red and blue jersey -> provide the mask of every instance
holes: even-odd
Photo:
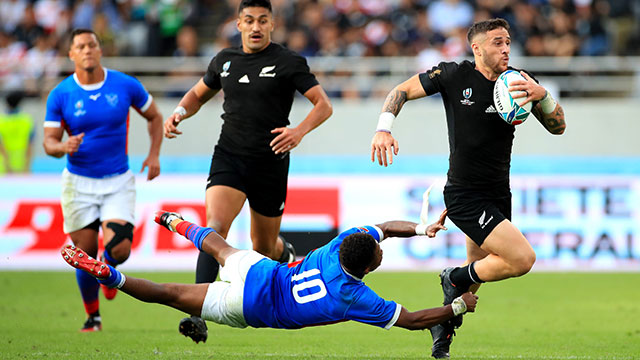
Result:
[[[106,69],[104,81],[96,84],[85,85],[80,84],[75,73],[65,79],[52,90],[48,97],[44,127],[63,127],[69,135],[85,134],[81,145],[76,153],[67,155],[67,168],[70,173],[93,178],[102,178],[122,174],[128,170],[127,142],[129,123],[129,109],[132,105],[144,113],[152,103],[152,97],[138,80],[130,76],[114,70]]]
[[[350,229],[340,234],[326,245],[311,252],[294,268],[269,259],[264,259],[253,265],[248,272],[245,282],[243,306],[243,313],[247,324],[253,327],[266,327],[292,329],[352,320],[388,329],[395,324],[400,314],[401,306],[392,301],[385,301],[359,279],[347,273],[339,262],[339,251],[340,245],[345,237],[356,232],[368,232],[379,242],[382,238],[382,231],[374,225]]]

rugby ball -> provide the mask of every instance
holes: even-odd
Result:
[[[523,106],[519,105],[523,103],[525,98],[515,99],[511,96],[522,92],[518,91],[509,92],[508,88],[510,83],[516,80],[526,80],[518,71],[512,70],[507,70],[501,74],[495,82],[493,95],[495,108],[503,120],[512,125],[517,125],[523,123],[528,117],[533,103],[529,102]]]

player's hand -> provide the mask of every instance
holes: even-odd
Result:
[[[298,145],[301,141],[304,135],[301,131],[295,128],[280,127],[282,128],[276,128],[271,131],[272,134],[279,134],[270,142],[270,146],[272,150],[276,154],[284,153],[290,151]]]
[[[520,106],[524,105],[531,101],[541,100],[546,94],[546,89],[537,83],[525,72],[521,70],[520,74],[527,80],[517,80],[509,83],[509,92],[514,91],[520,91],[520,93],[513,94],[512,97],[515,99],[525,98],[523,102],[519,102]]]
[[[470,292],[467,292],[461,295],[461,296],[467,307],[467,311],[465,312],[475,312],[476,304],[477,304],[478,296]]]
[[[79,148],[83,141],[84,133],[83,131],[81,134],[75,135],[69,136],[69,137],[63,144],[63,148],[65,153],[72,155],[73,153],[77,152]]]
[[[157,177],[160,173],[160,168],[159,157],[157,156],[153,156],[149,155],[144,161],[140,172],[141,174],[147,166],[148,167],[148,171],[147,178],[148,181],[153,179]]]
[[[397,140],[395,140],[391,134],[386,132],[378,131],[374,136],[372,140],[371,147],[371,161],[374,162],[376,157],[377,157],[379,165],[384,165],[385,167],[393,163],[393,155],[397,155],[399,151],[399,148]]]
[[[446,231],[448,230],[446,226],[444,226],[444,225],[446,218],[447,213],[447,209],[445,209],[441,214],[438,220],[434,223],[428,226],[426,230],[426,235],[431,238],[435,237],[437,232],[441,230]]]
[[[177,129],[178,124],[182,121],[182,117],[180,114],[174,113],[168,117],[164,123],[164,136],[167,138],[175,138],[177,134],[178,135],[182,134],[182,132]]]

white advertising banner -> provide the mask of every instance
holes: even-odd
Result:
[[[640,178],[631,176],[528,176],[512,176],[513,222],[530,241],[537,254],[536,270],[599,271],[640,271]],[[326,243],[331,235],[351,227],[378,223],[390,220],[419,221],[424,190],[434,184],[430,198],[429,221],[434,221],[444,208],[442,193],[445,177],[415,176],[291,176],[282,227],[283,232],[295,233],[300,238],[326,235]],[[0,269],[64,269],[68,266],[60,258],[59,249],[70,240],[62,231],[62,214],[59,202],[60,190],[60,176],[7,177],[0,179]],[[152,220],[153,212],[161,209],[181,212],[187,220],[200,224],[206,224],[204,204],[205,175],[163,175],[150,182],[141,176],[137,178],[136,219],[132,254],[122,268],[126,270],[194,270],[197,253],[189,241],[158,226]],[[388,239],[383,243],[384,257],[382,270],[434,270],[463,262],[466,254],[464,235],[448,220],[448,231],[439,233],[435,239],[417,236],[405,239]],[[246,205],[230,230],[228,242],[241,248],[250,248],[249,232],[250,226],[249,209]],[[300,239],[290,238],[294,244]]]

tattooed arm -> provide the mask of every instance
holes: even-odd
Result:
[[[558,103],[552,112],[547,114],[542,109],[542,105],[539,103],[533,107],[532,112],[533,114],[544,127],[552,134],[556,135],[560,135],[564,133],[566,127],[565,118],[564,112],[562,107]]]
[[[419,98],[426,96],[426,93],[419,79],[419,74],[414,76],[400,84],[390,91],[385,100],[377,129],[372,141],[371,148],[371,161],[373,162],[377,158],[380,165],[386,166],[393,163],[393,155],[397,155],[399,150],[398,143],[391,134],[391,124],[402,108],[407,101]]]

